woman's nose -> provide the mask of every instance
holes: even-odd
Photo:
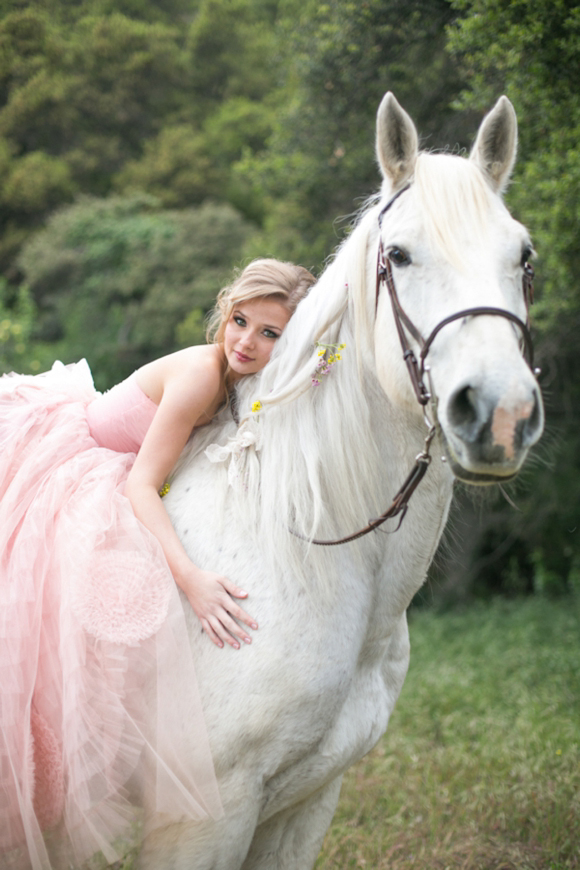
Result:
[[[241,342],[242,346],[249,348],[254,347],[255,339],[252,333],[248,331],[243,334],[241,338]]]

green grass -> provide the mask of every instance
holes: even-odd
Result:
[[[501,600],[444,615],[423,611],[413,612],[410,621],[412,651],[409,674],[387,732],[376,748],[346,774],[339,805],[315,870],[347,870],[352,867],[379,870],[447,870],[567,870],[580,867],[580,605],[574,598],[557,601],[536,598],[516,601]]]

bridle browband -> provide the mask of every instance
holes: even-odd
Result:
[[[399,529],[407,511],[410,499],[426,473],[431,462],[430,447],[436,433],[436,424],[427,416],[426,407],[433,397],[432,385],[426,386],[425,375],[429,375],[429,366],[425,364],[427,356],[436,337],[443,328],[453,322],[467,317],[489,315],[502,317],[518,326],[522,336],[525,356],[532,371],[538,373],[533,368],[533,344],[528,324],[509,311],[493,307],[483,306],[464,309],[445,318],[437,324],[425,340],[421,334],[405,312],[399,300],[395,287],[390,259],[385,254],[382,238],[379,238],[376,275],[375,316],[382,286],[387,286],[395,323],[403,355],[417,400],[423,408],[424,418],[428,431],[424,441],[424,448],[416,457],[414,466],[395,496],[389,508],[377,518],[370,520],[365,527],[340,539],[332,540],[308,539],[296,533],[295,535],[320,546],[333,546],[353,541],[376,529],[388,519],[396,516],[400,517],[395,532]],[[527,260],[523,266],[522,286],[527,310],[533,302],[533,283],[534,271],[532,266]],[[394,194],[378,215],[379,231],[382,225],[383,216],[411,185],[407,185]],[[406,334],[411,335],[420,348],[419,363]]]

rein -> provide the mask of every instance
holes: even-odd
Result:
[[[533,368],[533,343],[528,324],[509,311],[493,307],[480,306],[462,310],[445,318],[437,324],[425,340],[403,309],[396,291],[390,259],[385,254],[383,243],[380,238],[377,259],[375,309],[376,316],[381,289],[385,285],[388,291],[400,344],[416,398],[422,408],[427,429],[423,450],[415,457],[415,464],[385,512],[354,533],[335,540],[312,539],[310,543],[322,546],[333,546],[353,541],[376,529],[390,518],[400,516],[395,531],[399,530],[407,511],[409,501],[425,475],[432,460],[430,448],[437,430],[436,423],[429,418],[426,408],[430,401],[433,405],[433,391],[426,359],[436,337],[443,328],[453,322],[475,316],[491,315],[503,317],[518,326],[522,334],[525,356],[531,369],[536,373]],[[525,261],[523,268],[523,290],[527,311],[533,302],[533,266]],[[409,183],[395,194],[379,213],[379,230],[384,215],[401,195],[409,189]],[[419,362],[408,340],[407,332],[420,347]],[[425,374],[429,380],[429,388],[425,383]],[[298,537],[308,540],[301,535],[293,533]]]

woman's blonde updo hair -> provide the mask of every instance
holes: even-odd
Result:
[[[251,299],[269,297],[278,299],[292,316],[298,304],[307,294],[316,279],[308,270],[303,267],[273,259],[258,259],[251,262],[229,286],[223,288],[218,295],[216,305],[208,323],[207,342],[221,344],[224,339],[225,329],[233,310],[237,304]]]

